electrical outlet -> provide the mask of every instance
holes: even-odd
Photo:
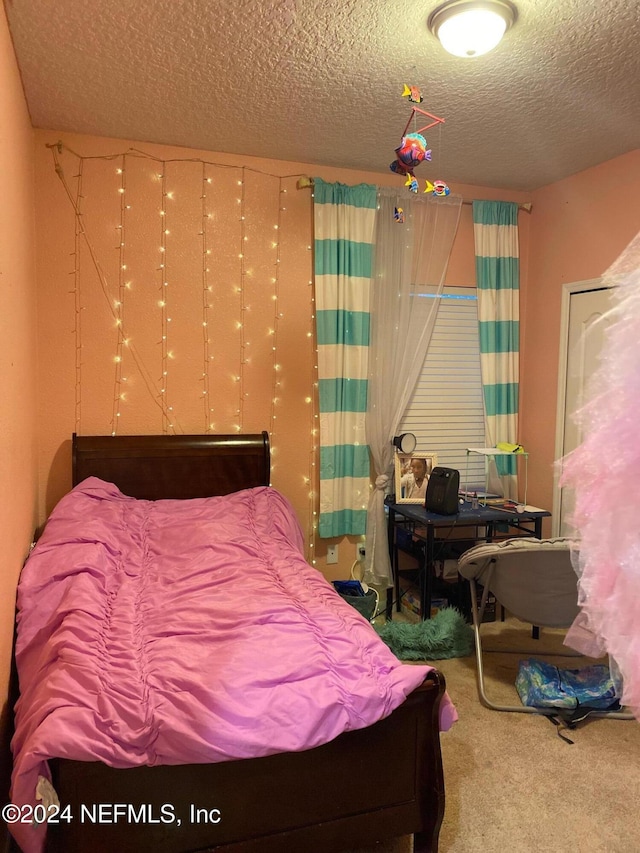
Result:
[[[357,556],[358,561],[364,561],[366,556],[366,549],[364,544],[359,544],[357,547],[357,552],[358,558]]]
[[[330,545],[327,549],[327,557],[326,559],[327,565],[333,565],[338,563],[338,545]]]

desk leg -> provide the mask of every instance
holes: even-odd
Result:
[[[395,593],[397,613],[401,610],[399,577],[398,570],[398,550],[396,542],[396,521],[395,514],[391,508],[389,508],[388,515],[388,541],[389,555],[391,567],[393,588]],[[387,591],[386,613],[386,617],[388,621],[392,619],[393,602],[389,600],[390,591]]]
[[[536,518],[534,521],[534,534],[536,538],[541,539],[542,537],[542,518]],[[532,628],[532,638],[535,640],[539,640],[540,634],[539,627],[534,625]]]
[[[400,588],[398,547],[396,542],[394,540],[394,551],[392,569],[394,576],[394,582],[396,602],[396,611],[401,612],[401,595]]]
[[[421,575],[420,584],[421,620],[431,619],[431,604],[433,588],[434,560],[435,530],[433,525],[428,524],[427,527],[423,568]]]

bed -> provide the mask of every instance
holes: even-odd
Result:
[[[19,588],[16,655],[21,693],[17,706],[12,800],[23,813],[11,829],[23,850],[74,853],[118,851],[272,853],[288,850],[329,853],[413,833],[416,851],[435,851],[445,805],[440,735],[456,718],[441,674],[433,668],[409,666],[394,659],[372,629],[301,556],[302,538],[286,499],[271,488],[268,434],[227,436],[72,436],[73,491],[58,504],[26,565]],[[326,650],[344,683],[333,673],[339,700],[318,708],[287,679],[267,680],[312,635],[307,660]],[[143,678],[137,683],[102,692],[114,668],[129,669],[128,627],[113,628],[116,648],[103,660],[94,629],[101,604],[92,603],[96,588],[117,625],[131,605],[133,622],[142,618]],[[67,521],[81,520],[83,551],[79,562],[68,549]],[[129,592],[137,548],[153,573]],[[233,679],[214,681],[203,661],[217,660],[221,672],[233,657]],[[292,679],[325,696],[301,663],[293,661]],[[274,625],[292,634],[288,648],[276,654],[273,638]],[[238,566],[229,555],[231,544],[245,555],[237,585],[228,579]],[[380,704],[361,688],[375,668]],[[139,705],[146,712],[147,693],[153,696],[153,718],[148,726],[136,716]],[[159,613],[150,608],[149,583],[164,591]],[[275,572],[273,585],[260,587],[259,561]],[[221,540],[222,556],[211,571],[203,556],[216,552],[212,539]],[[115,592],[109,587],[116,553],[123,579]],[[210,703],[231,703],[211,727]],[[228,527],[229,506],[241,507],[245,520]],[[37,804],[47,828],[23,820]],[[182,513],[200,512],[197,528],[181,526]],[[347,650],[347,666],[340,645],[353,636],[363,655]],[[243,645],[248,634],[258,632],[265,640],[247,652]],[[156,649],[167,669],[158,686],[154,660]],[[241,686],[244,658],[250,659],[255,675]],[[224,611],[206,609],[225,596],[233,605]],[[126,528],[127,546],[112,538],[114,528]],[[295,610],[304,611],[304,625],[284,617]],[[224,591],[211,597],[207,572]],[[229,718],[247,737],[247,745],[229,729]],[[120,521],[105,528],[104,512]],[[277,598],[290,585],[295,599]],[[168,540],[169,556],[157,554]],[[178,621],[181,637],[171,634]],[[235,633],[241,645],[230,645]]]

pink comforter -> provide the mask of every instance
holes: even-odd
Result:
[[[401,664],[361,616],[338,597],[329,583],[302,558],[302,537],[292,509],[284,497],[271,488],[257,488],[218,498],[148,502],[123,496],[114,485],[90,477],[60,501],[24,569],[19,587],[17,656],[21,693],[16,709],[12,803],[34,803],[38,776],[48,777],[48,757],[103,762],[114,767],[215,762],[307,749],[329,741],[344,731],[363,728],[390,714],[423,679],[431,667]],[[45,829],[15,823],[11,830],[26,853],[42,850]],[[447,696],[441,706],[441,729],[447,729],[457,716]]]

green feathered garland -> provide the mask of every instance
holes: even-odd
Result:
[[[467,624],[463,616],[456,608],[448,607],[439,611],[433,618],[416,623],[388,622],[381,627],[374,626],[383,641],[400,660],[435,660],[469,656],[474,650],[474,636],[472,627]]]

